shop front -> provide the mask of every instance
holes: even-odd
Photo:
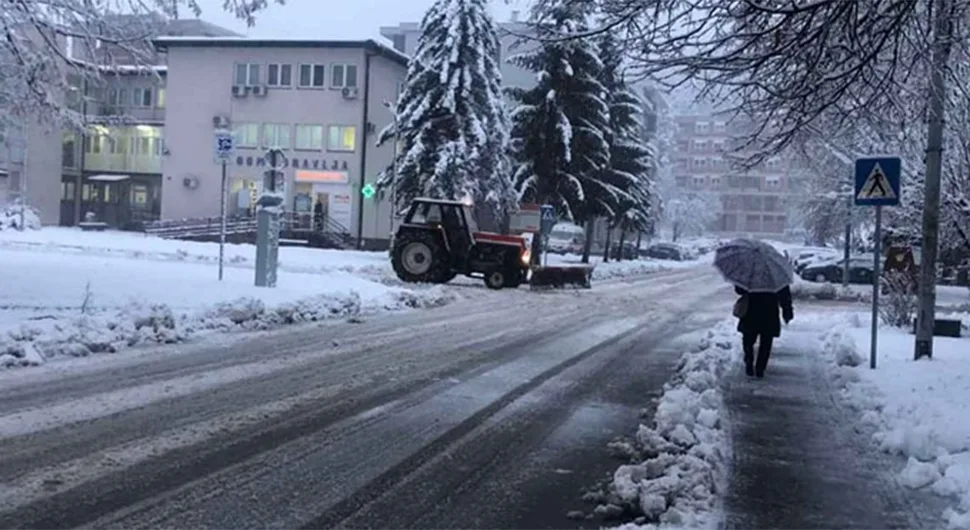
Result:
[[[316,231],[337,232],[349,235],[352,222],[352,195],[348,172],[337,170],[308,170],[296,169],[294,173],[294,188],[292,198],[292,208],[300,226],[311,227]]]
[[[89,218],[106,223],[110,227],[125,230],[139,230],[146,224],[159,218],[161,205],[161,187],[160,176],[154,175],[100,174],[83,176],[80,192],[76,189],[77,181],[75,176],[64,176],[62,180],[61,216],[62,224],[74,225],[75,203],[79,198],[81,202],[80,209],[82,221]]]

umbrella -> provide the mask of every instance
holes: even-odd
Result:
[[[727,281],[750,292],[762,292],[775,293],[793,282],[792,266],[785,257],[769,244],[760,241],[747,239],[735,239],[716,249],[714,265]]]

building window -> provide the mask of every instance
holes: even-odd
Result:
[[[765,182],[766,188],[773,189],[779,188],[781,183],[781,178],[777,176],[770,176],[765,178]]]
[[[707,141],[705,140],[695,140],[693,144],[694,150],[699,151],[703,151],[707,149]]]
[[[323,125],[296,125],[295,142],[294,149],[307,150],[321,150],[323,147]]]
[[[328,150],[333,151],[354,151],[356,142],[356,126],[350,126],[330,125],[328,133]]]
[[[108,152],[111,154],[125,154],[127,151],[127,142],[125,138],[107,137]]]
[[[299,86],[306,88],[320,88],[325,86],[325,66],[318,64],[300,64],[299,81]]]
[[[720,187],[722,180],[721,182],[721,177],[717,176],[712,176],[710,180],[712,185],[718,187]]]
[[[238,123],[234,129],[234,134],[236,146],[243,148],[256,148],[259,144],[259,125],[255,123]]]
[[[62,166],[66,168],[76,168],[76,135],[71,132],[64,132],[62,138]]]
[[[695,125],[695,131],[696,133],[705,134],[709,132],[709,124],[705,122],[697,122]]]
[[[155,104],[156,108],[165,108],[165,102],[166,90],[164,87],[156,88],[156,99]]]
[[[235,73],[234,84],[239,85],[254,86],[260,84],[260,65],[253,63],[243,63],[235,65]]]
[[[109,105],[117,107],[121,107],[127,105],[127,90],[123,88],[110,88],[108,94],[108,101]]]
[[[289,149],[291,142],[291,129],[289,125],[283,124],[264,124],[262,139],[264,148],[272,148]]]
[[[352,64],[334,64],[331,68],[331,88],[357,87],[357,66]]]
[[[135,107],[146,108],[152,106],[153,92],[151,88],[134,88],[132,92],[132,105]]]
[[[699,177],[695,176],[694,178],[693,176],[693,182],[694,186],[699,187],[703,186],[704,184],[704,177]]]
[[[715,122],[714,127],[714,131],[717,133],[722,133],[726,131],[726,123],[724,122]]]
[[[292,65],[288,64],[269,64],[267,71],[267,85],[277,87],[289,87],[292,83]]]

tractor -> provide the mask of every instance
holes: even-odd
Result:
[[[393,235],[390,252],[393,269],[403,282],[447,283],[459,274],[475,278],[483,278],[486,286],[492,289],[515,288],[528,279],[530,267],[531,251],[524,237],[478,231],[471,207],[463,202],[423,198],[413,200],[401,224]]]

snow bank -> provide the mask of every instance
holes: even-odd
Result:
[[[730,450],[729,436],[723,429],[722,421],[726,415],[720,383],[721,377],[737,359],[732,323],[728,322],[717,327],[704,338],[695,350],[684,354],[675,376],[666,384],[651,427],[640,425],[633,444],[622,443],[613,449],[625,449],[636,463],[622,466],[615,471],[607,502],[598,507],[599,511],[609,511],[611,505],[638,516],[636,522],[621,527],[627,529],[668,527],[687,528],[707,528],[719,526],[720,512],[720,495],[723,490]]]
[[[935,337],[934,359],[913,361],[913,336],[899,328],[881,327],[876,370],[870,370],[867,363],[870,346],[869,315],[862,313],[818,316],[812,324],[818,331],[824,352],[833,363],[829,373],[842,390],[842,396],[861,413],[861,422],[873,429],[873,440],[882,451],[903,457],[906,462],[899,474],[900,483],[911,488],[925,488],[953,500],[953,506],[944,515],[951,528],[970,528],[970,390],[970,339]],[[967,315],[961,317],[967,323]]]
[[[40,230],[41,224],[38,212],[33,208],[19,204],[7,204],[0,207],[0,230],[16,230],[21,228],[21,222],[25,228],[31,230]]]
[[[280,271],[277,288],[255,288],[252,269],[227,267],[223,281],[217,279],[217,267],[207,263],[160,261],[75,253],[0,250],[0,259],[5,264],[4,287],[0,291],[0,365],[35,365],[55,356],[84,356],[92,353],[113,352],[138,344],[179,342],[195,334],[217,330],[244,329],[267,329],[288,324],[381,311],[443,304],[453,299],[457,293],[438,286],[409,289],[392,287],[341,271],[311,274]]]
[[[438,306],[449,302],[454,296],[438,288],[417,292],[390,289],[383,297],[364,299],[356,292],[318,295],[276,304],[268,304],[257,298],[244,297],[189,312],[177,312],[165,304],[142,304],[134,302],[118,310],[74,317],[53,317],[29,320],[7,328],[0,336],[0,367],[35,366],[57,356],[83,357],[95,353],[114,353],[137,345],[177,343],[204,332],[243,330],[267,330],[290,324],[312,322],[332,318],[349,317],[385,311]]]
[[[846,288],[840,284],[820,283],[808,282],[800,278],[796,277],[790,289],[794,300],[850,301],[855,302],[863,302],[871,300],[871,286],[868,292],[853,286]]]

